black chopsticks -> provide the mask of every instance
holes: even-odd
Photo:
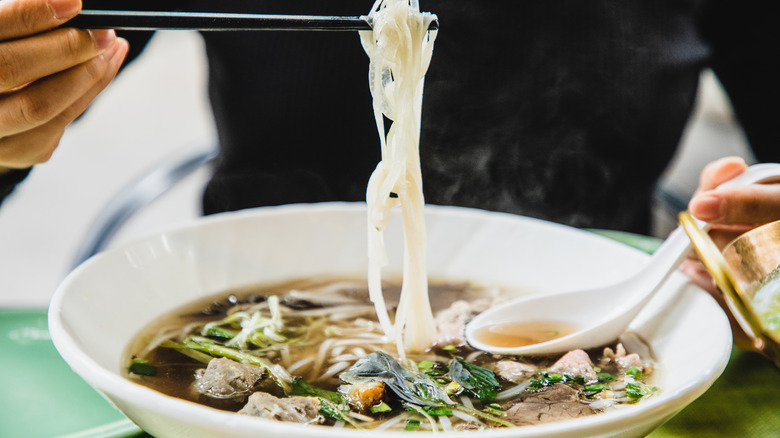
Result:
[[[66,26],[88,29],[163,30],[235,31],[258,30],[270,30],[341,31],[349,31],[372,30],[366,17],[299,15],[273,15],[230,13],[182,12],[158,11],[82,10],[80,14],[68,22]],[[438,22],[435,18],[428,30],[438,29]]]

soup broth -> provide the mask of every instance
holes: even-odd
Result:
[[[229,292],[194,304],[160,319],[142,331],[129,348],[127,378],[166,394],[219,409],[278,420],[379,430],[476,430],[530,425],[604,412],[614,406],[633,403],[653,395],[651,359],[625,352],[620,344],[592,351],[575,350],[563,356],[526,357],[500,356],[475,350],[465,343],[462,330],[467,320],[482,309],[505,298],[507,291],[463,282],[430,281],[431,301],[436,318],[437,334],[435,346],[401,359],[381,328],[370,300],[365,279],[345,278],[315,278],[258,286]],[[387,279],[383,285],[391,315],[396,307],[401,281]]]
[[[534,321],[532,322],[508,323],[489,325],[478,331],[475,334],[476,339],[486,344],[493,345],[499,347],[520,347],[545,342],[565,336],[575,332],[581,328],[578,326],[567,322],[557,321]]]

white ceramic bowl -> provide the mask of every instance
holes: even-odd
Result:
[[[135,384],[122,377],[123,353],[136,331],[160,315],[193,300],[239,286],[318,274],[361,273],[366,267],[365,204],[331,203],[264,208],[203,218],[186,227],[146,238],[95,256],[73,271],[56,291],[49,311],[49,326],[55,346],[72,368],[139,426],[157,437],[345,437],[361,435],[356,431],[274,422],[228,413],[176,399]],[[429,243],[429,272],[436,276],[486,281],[515,286],[540,293],[577,286],[610,283],[640,268],[648,260],[645,254],[597,235],[563,226],[516,216],[459,208],[427,206],[426,213]],[[659,361],[658,394],[648,400],[608,413],[538,426],[468,434],[481,437],[582,436],[608,435],[641,436],[653,430],[704,392],[725,368],[731,347],[731,335],[727,319],[709,295],[689,284],[683,275],[675,274],[633,324],[632,329],[648,342]],[[386,239],[392,263],[387,271],[400,272],[400,228],[396,219]],[[387,436],[410,436],[406,433],[382,433]]]

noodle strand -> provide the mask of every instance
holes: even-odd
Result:
[[[383,331],[396,343],[400,357],[404,359],[406,350],[415,352],[427,350],[434,343],[435,327],[429,300],[426,270],[426,232],[424,218],[424,202],[419,154],[420,125],[424,79],[431,58],[436,32],[427,31],[434,15],[420,12],[417,0],[377,0],[368,17],[373,30],[361,32],[361,41],[369,59],[369,84],[380,142],[382,160],[372,174],[367,187],[368,221],[368,277],[369,295]],[[398,204],[401,208],[404,242],[403,282],[399,304],[392,327],[381,289],[381,269],[388,264],[383,235],[391,216],[391,209]],[[384,116],[393,122],[385,137]]]

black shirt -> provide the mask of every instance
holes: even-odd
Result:
[[[713,67],[731,95],[754,151],[761,161],[778,161],[777,135],[771,127],[768,108],[761,103],[778,97],[767,60],[775,51],[776,33],[762,2],[674,0],[500,0],[482,1],[422,0],[420,8],[437,14],[441,25],[425,87],[420,145],[426,203],[468,206],[522,214],[577,226],[648,232],[653,186],[673,155],[695,100],[700,71]],[[366,181],[379,160],[379,145],[367,83],[368,60],[355,33],[347,32],[203,32],[209,63],[209,89],[222,149],[215,172],[204,194],[204,213],[283,203],[365,199]],[[172,2],[171,9],[241,11],[259,13],[365,15],[374,1],[341,1],[289,0],[273,1]]]

